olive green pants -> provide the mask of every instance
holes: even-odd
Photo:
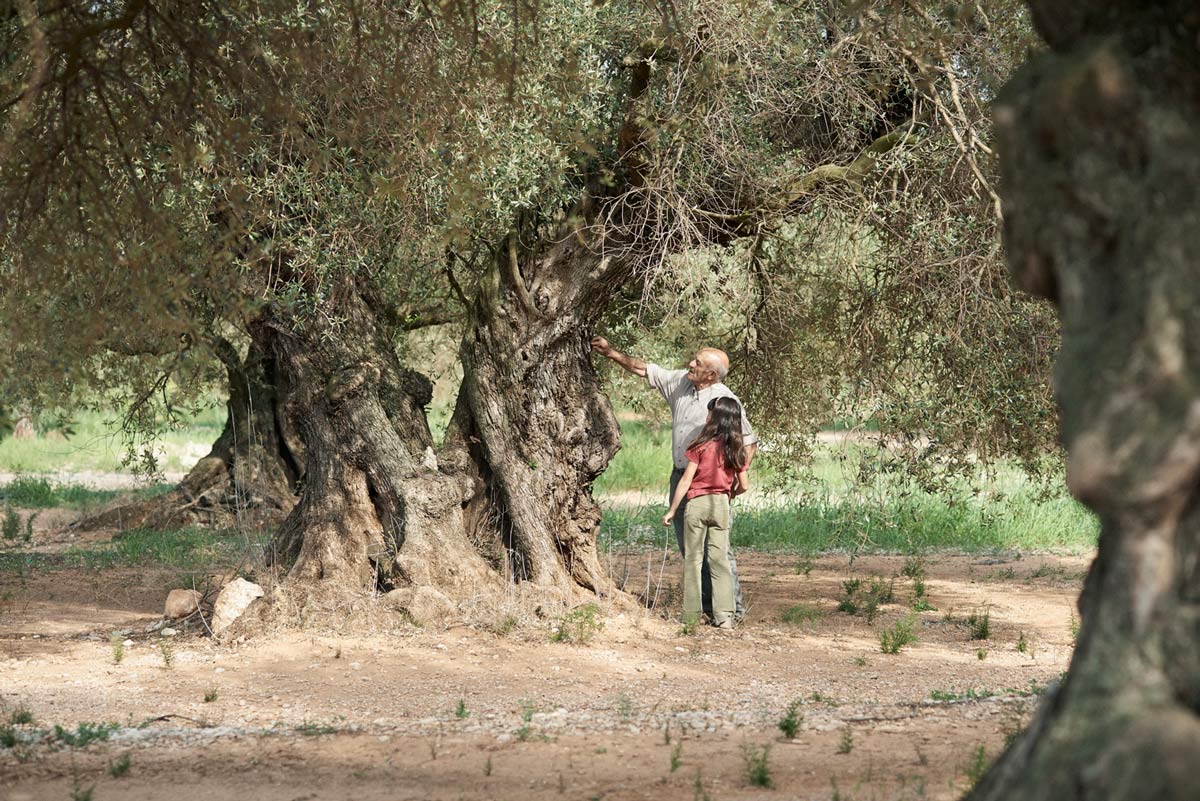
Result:
[[[698,496],[688,500],[684,513],[684,603],[683,620],[690,623],[698,620],[702,611],[701,573],[706,559],[712,583],[712,607],[713,623],[720,624],[734,617],[734,594],[732,573],[728,556],[730,528],[730,499],[724,494]]]

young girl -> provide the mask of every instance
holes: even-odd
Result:
[[[707,420],[699,435],[686,452],[688,463],[663,521],[664,525],[670,525],[680,505],[687,499],[684,511],[684,623],[694,623],[701,614],[701,571],[706,554],[712,583],[713,623],[721,628],[732,628],[734,612],[733,584],[728,559],[731,497],[749,489],[742,435],[742,413],[740,404],[732,398],[720,397],[709,402]]]

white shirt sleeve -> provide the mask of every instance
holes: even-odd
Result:
[[[649,386],[659,391],[663,397],[669,399],[683,380],[686,380],[688,370],[666,370],[654,363],[646,363],[646,381]]]

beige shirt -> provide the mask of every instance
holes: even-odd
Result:
[[[666,370],[655,364],[649,362],[646,366],[646,382],[661,393],[671,409],[672,417],[672,453],[674,468],[683,469],[687,466],[686,449],[699,434],[707,420],[709,403],[713,398],[726,397],[738,400],[737,396],[723,383],[717,383],[698,391],[687,377],[687,369]],[[758,442],[754,434],[743,405],[742,412],[742,432],[746,446]]]

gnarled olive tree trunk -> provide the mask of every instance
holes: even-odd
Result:
[[[475,477],[477,489],[468,507],[472,537],[510,579],[568,591],[580,589],[605,595],[609,581],[598,560],[596,539],[601,513],[591,494],[592,484],[619,447],[619,427],[589,359],[592,325],[607,306],[620,281],[628,276],[628,266],[587,245],[582,232],[566,231],[561,240],[536,251],[520,253],[515,235],[500,249],[474,302],[460,350],[464,379],[443,454],[446,464]]]
[[[452,596],[487,590],[497,579],[466,536],[463,507],[474,487],[464,475],[439,472],[424,408],[432,398],[432,386],[426,377],[403,367],[397,359],[390,331],[359,287],[346,280],[327,302],[320,321],[281,318],[275,321],[275,354],[292,387],[286,414],[296,422],[308,453],[301,499],[274,538],[273,554],[277,561],[290,566],[289,579],[293,587],[304,592],[324,588],[353,591],[421,587]],[[321,321],[338,319],[336,326]]]
[[[1035,21],[1052,51],[1036,58],[1005,89],[995,115],[1000,138],[1007,239],[1011,268],[1023,286],[1058,303],[1064,331],[1056,375],[1071,492],[1102,518],[1100,545],[1080,599],[1081,630],[1070,671],[1056,692],[1046,700],[1028,731],[1005,753],[969,797],[973,799],[1142,799],[1200,799],[1200,426],[1200,8],[1194,1],[1030,0]]]
[[[274,555],[290,566],[289,581],[299,590],[319,585],[354,591],[369,589],[419,591],[425,608],[432,594],[447,610],[458,599],[497,591],[514,582],[525,582],[562,600],[608,591],[609,583],[596,552],[600,512],[590,488],[617,448],[620,429],[590,363],[590,326],[606,305],[623,268],[584,245],[582,237],[572,236],[521,256],[512,241],[489,270],[472,305],[461,347],[464,380],[444,446],[436,453],[423,411],[432,394],[428,380],[398,363],[387,327],[356,286],[346,285],[330,303],[329,316],[343,320],[335,332],[281,321],[275,325],[275,357],[289,380],[288,415],[297,422],[308,455],[302,498],[275,538]]]
[[[275,525],[289,513],[295,502],[295,488],[304,471],[304,447],[281,408],[289,391],[288,376],[279,369],[270,344],[271,332],[258,322],[250,327],[250,343],[244,358],[229,341],[215,336],[210,345],[226,369],[229,389],[225,427],[207,455],[199,460],[174,490],[156,498],[120,505],[83,519],[77,525],[82,528],[137,528],[168,529],[191,524],[262,527]]]

